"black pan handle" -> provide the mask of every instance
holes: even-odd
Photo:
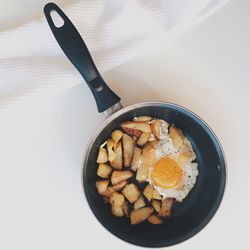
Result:
[[[65,54],[72,63],[77,69],[85,80],[93,94],[97,105],[98,111],[102,112],[106,110],[120,101],[120,97],[115,94],[108,86],[98,71],[95,65],[88,49],[79,33],[75,27],[69,19],[64,13],[56,4],[52,3],[47,3],[44,8],[44,13],[51,30],[58,43]],[[55,11],[63,19],[64,23],[61,27],[56,27],[51,16],[51,11]]]

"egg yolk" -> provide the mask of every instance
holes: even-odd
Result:
[[[153,183],[155,185],[159,186],[163,188],[169,188],[173,187],[178,184],[181,179],[182,175],[182,171],[178,164],[173,160],[167,157],[164,157],[157,161],[153,168],[153,169],[150,176]]]

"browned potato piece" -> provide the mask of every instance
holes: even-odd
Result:
[[[160,119],[156,119],[151,125],[152,131],[154,135],[157,139],[160,139],[161,137],[161,133],[163,134],[167,134],[168,132],[168,128],[169,124],[164,120]]]
[[[138,138],[136,136],[132,136],[132,137],[135,142]]]
[[[123,136],[122,142],[123,146],[123,152],[124,166],[127,167],[129,166],[132,160],[135,146],[135,142],[134,142],[133,138],[128,135],[124,133]]]
[[[114,215],[118,217],[123,217],[124,215],[123,211],[121,206],[112,205],[111,210],[113,215]]]
[[[152,132],[148,133],[142,133],[137,141],[137,145],[141,146],[145,145],[148,141],[150,137],[151,133]]]
[[[161,202],[158,200],[152,200],[151,205],[152,203],[152,205],[156,211],[157,212],[159,212],[161,208]]]
[[[99,180],[101,181],[96,181],[96,186],[98,193],[102,195],[107,189],[109,182],[109,180]]]
[[[137,181],[141,182],[145,182],[148,176],[149,172],[149,167],[152,166],[153,166],[155,159],[155,149],[149,144],[148,144],[143,148],[142,153],[140,159],[140,163],[138,168],[136,177]]]
[[[100,163],[97,170],[97,175],[103,178],[108,178],[112,171],[112,169],[109,165],[102,163]]]
[[[116,190],[111,187],[108,187],[104,193],[102,193],[102,195],[108,198],[110,197],[112,193],[116,191]]]
[[[141,164],[140,164],[137,170],[136,180],[139,182],[145,182],[147,178],[149,171],[149,170],[148,166]]]
[[[153,208],[151,207],[141,207],[143,208],[136,209],[131,212],[130,217],[131,224],[134,225],[142,222],[150,216],[153,211]]]
[[[117,144],[118,140],[119,142],[123,135],[123,132],[120,130],[116,130],[112,132],[111,136],[112,140],[116,143],[114,144]]]
[[[135,129],[138,130],[139,130],[144,133],[148,133],[150,132],[151,134],[151,128],[149,124],[141,122],[142,123],[128,122],[126,123],[121,124],[123,125],[122,127]]]
[[[181,131],[181,130],[176,128],[175,125],[171,125],[169,129],[169,134],[172,139],[174,146],[180,148],[184,143],[184,137]]]
[[[138,167],[141,153],[142,151],[140,148],[136,147],[135,146],[133,157],[131,164],[131,169],[134,171],[136,171]]]
[[[155,190],[154,188],[153,193],[152,199],[162,200],[162,197],[156,189]]]
[[[160,139],[160,127],[161,121],[160,119],[156,119],[151,125],[151,128],[154,135],[157,139]]]
[[[108,160],[108,154],[106,149],[102,147],[101,148],[100,146],[99,151],[97,159],[97,161],[95,162],[100,163],[106,163]]]
[[[121,126],[125,132],[132,136],[140,137],[140,136],[142,132],[147,133],[151,132],[151,128],[149,124],[145,123],[141,123],[133,122],[128,121],[121,124]]]
[[[187,161],[192,161],[196,158],[196,154],[194,152],[191,145],[191,147],[189,147],[190,143],[186,138],[184,141],[184,143],[185,147],[183,149],[180,155],[179,159],[180,163],[183,163]]]
[[[121,142],[118,142],[115,152],[115,157],[113,161],[111,162],[110,163],[113,168],[118,169],[122,169],[122,163],[123,165],[122,158],[122,147]]]
[[[143,194],[147,199],[149,201],[151,201],[153,194],[153,188],[149,183],[144,189]]]
[[[140,130],[138,130],[131,128],[125,128],[127,127],[123,128],[124,131],[131,136],[133,136],[133,138],[136,137],[134,138],[139,138],[142,133]]]
[[[146,204],[144,200],[143,196],[141,196],[135,201],[134,205],[134,209],[136,209],[146,206]]]
[[[122,206],[125,200],[124,195],[120,194],[117,192],[113,192],[110,197],[109,200],[110,204],[113,205],[118,206]]]
[[[127,201],[124,201],[123,205],[122,206],[123,213],[124,213],[127,218],[129,218],[130,215],[129,210],[129,205]]]
[[[156,119],[155,121],[151,123],[151,128],[154,135],[157,139],[160,139],[161,135],[161,132],[164,134],[168,132],[167,130],[169,125],[166,121],[160,119]],[[162,130],[166,129],[166,131],[160,131]]]
[[[115,189],[113,190],[118,191],[124,188],[127,184],[128,183],[127,180],[124,180],[115,185],[110,188]]]
[[[107,142],[108,159],[110,162],[114,161],[114,160],[116,156],[115,151],[114,153],[114,148],[115,144],[113,140],[112,139],[108,139]]]
[[[154,148],[156,148],[159,142],[159,140],[153,140],[155,141],[150,141],[149,144]]]
[[[160,210],[158,216],[163,217],[169,217],[171,214],[173,203],[173,198],[167,198],[162,201],[162,205]]]
[[[149,116],[140,116],[138,117],[134,117],[133,120],[135,122],[150,122],[153,118]]]
[[[162,219],[155,215],[152,215],[147,218],[147,219],[150,223],[155,225],[162,224],[163,223]]]
[[[150,135],[149,141],[148,139],[149,142],[157,140],[157,139],[152,132]]]
[[[132,177],[133,176],[133,172],[128,170],[122,171],[116,170],[112,173],[111,177],[111,181],[112,185],[115,185],[122,181],[126,180]]]
[[[130,203],[134,203],[138,198],[140,196],[140,192],[138,188],[135,184],[131,183],[131,184],[126,185],[124,189],[123,188],[122,192],[127,199],[128,199]]]

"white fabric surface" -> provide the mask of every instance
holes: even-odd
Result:
[[[132,0],[128,1],[124,0],[86,0],[84,1],[78,1],[63,9],[75,25],[83,37],[92,54],[97,65],[101,72],[106,71],[132,58],[145,49],[150,49],[146,44],[152,38],[158,39],[162,35],[169,35],[169,40],[176,34],[181,32],[192,26],[212,13],[228,0],[150,0],[146,1],[138,0]],[[34,20],[21,26],[11,30],[6,30],[0,33],[0,106],[5,105],[13,101],[18,97],[26,95],[45,87],[55,87],[60,86],[68,87],[78,83],[82,79],[63,54],[52,34],[44,18],[40,20]]]

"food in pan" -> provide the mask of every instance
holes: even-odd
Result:
[[[115,216],[129,218],[132,225],[138,224],[144,221],[156,225],[162,224],[172,213],[173,204],[176,202],[182,202],[187,196],[196,183],[196,179],[198,175],[198,164],[195,162],[196,156],[191,143],[174,124],[169,125],[166,121],[148,116],[135,117],[132,121],[126,121],[120,124],[121,129],[113,131],[109,138],[99,147],[99,152],[97,158],[97,174],[96,187],[98,192],[111,207],[111,213]]]
[[[193,150],[191,143],[182,133],[182,132],[173,125],[169,126],[164,120],[160,120],[160,125],[159,142],[153,146],[154,150],[154,163],[149,166],[149,172],[147,180],[159,193],[161,195],[165,198],[171,197],[180,202],[186,197],[195,184],[198,173],[198,164],[193,162],[194,159],[195,161],[196,155]]]

